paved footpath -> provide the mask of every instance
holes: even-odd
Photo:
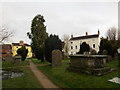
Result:
[[[60,88],[54,84],[41,72],[31,60],[30,61],[30,68],[31,70],[34,74],[40,83],[44,88]]]

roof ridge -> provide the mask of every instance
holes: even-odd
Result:
[[[70,40],[75,40],[84,39],[97,37],[100,35],[98,34],[93,34],[93,35],[81,36],[71,38]]]
[[[91,35],[87,35],[87,36],[99,35],[97,34],[93,34]],[[76,36],[79,37],[85,37],[83,36]],[[74,37],[72,38],[77,38],[75,37]],[[86,36],[86,35],[85,35],[85,36]]]

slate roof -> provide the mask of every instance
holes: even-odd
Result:
[[[90,35],[84,36],[74,37],[69,40],[76,40],[85,39],[92,38],[96,38],[100,36],[97,34],[93,34],[95,35]]]
[[[23,46],[19,44],[21,43],[12,43],[13,46]],[[24,45],[26,46],[30,46],[30,45],[25,43]]]

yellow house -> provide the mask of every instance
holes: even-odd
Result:
[[[22,41],[18,42],[20,43],[12,43],[12,52],[14,57],[17,53],[17,50],[23,46],[23,45],[27,48],[25,49],[29,49],[28,50],[27,58],[31,58],[32,56],[32,50],[31,46],[27,44]]]

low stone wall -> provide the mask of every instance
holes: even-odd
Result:
[[[111,68],[107,67],[106,66],[107,55],[89,55],[77,54],[75,55],[70,55],[70,61],[71,63],[68,69],[68,70],[76,72],[84,72],[89,74],[98,75],[102,75],[107,73],[111,70],[109,69]]]

